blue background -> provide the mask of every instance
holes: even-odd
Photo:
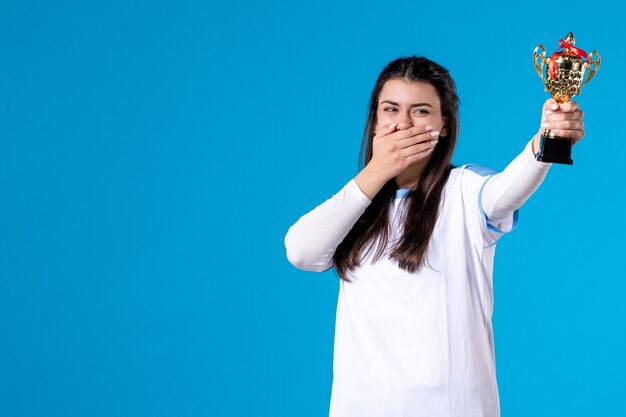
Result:
[[[425,55],[447,67],[456,80],[461,100],[461,136],[454,163],[475,163],[500,170],[519,153],[538,128],[541,105],[548,96],[534,70],[531,55],[540,42],[552,53],[560,39],[573,30],[580,48],[600,51],[603,60],[598,74],[577,100],[585,112],[587,137],[574,148],[575,166],[554,166],[543,185],[521,210],[519,228],[499,241],[495,269],[495,328],[497,368],[503,417],[623,415],[626,371],[624,321],[626,314],[623,197],[623,70],[626,65],[620,29],[625,15],[620,4],[598,1],[498,3],[478,2],[376,2],[323,0],[318,2],[193,2],[125,1],[3,2],[0,12],[0,192],[0,416],[327,416],[332,378],[332,354],[338,278],[332,270],[319,274],[297,270],[287,261],[283,239],[290,224],[335,193],[358,172],[358,154],[369,96],[378,73],[389,61],[403,55]]]

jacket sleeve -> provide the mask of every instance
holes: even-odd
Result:
[[[332,267],[332,259],[337,247],[343,240],[371,202],[371,201],[358,186],[355,180],[351,179],[342,189],[327,200],[303,216],[289,228],[284,240],[288,259],[290,263],[299,269],[309,271],[322,272]]]
[[[537,161],[534,157],[532,151],[532,139],[520,154],[501,172],[493,176],[485,183],[482,195],[482,204],[485,214],[489,221],[496,221],[507,217],[522,206],[531,195],[536,191],[543,181],[549,168],[553,164]]]

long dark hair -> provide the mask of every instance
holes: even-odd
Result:
[[[418,183],[412,191],[404,225],[404,233],[396,243],[389,254],[390,258],[397,260],[400,267],[413,273],[426,258],[426,252],[438,215],[443,188],[452,169],[451,160],[456,143],[459,129],[458,112],[459,102],[454,81],[444,67],[424,57],[411,56],[399,58],[389,63],[380,73],[372,92],[369,104],[369,112],[359,156],[359,172],[371,160],[373,153],[372,146],[377,117],[379,95],[385,83],[392,79],[398,79],[430,83],[436,90],[439,96],[447,134],[439,138],[439,142],[421,176]],[[348,282],[347,272],[360,265],[362,252],[369,243],[367,254],[371,250],[375,241],[379,242],[374,261],[378,259],[384,254],[390,234],[388,217],[391,200],[395,198],[397,187],[392,177],[373,198],[371,203],[335,251],[333,259],[337,275]]]

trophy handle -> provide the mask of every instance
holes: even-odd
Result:
[[[596,73],[599,68],[601,60],[600,54],[596,51],[592,51],[592,52],[588,54],[588,58],[587,63],[588,73],[585,81],[581,84],[581,88],[586,84],[594,77]],[[592,70],[591,66],[595,64],[595,66]]]
[[[543,66],[548,64],[549,58],[545,58],[546,49],[540,43],[535,49],[533,53],[533,58],[534,64],[536,71],[541,79],[547,84],[547,80],[544,75]]]

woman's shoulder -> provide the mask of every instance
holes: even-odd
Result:
[[[475,164],[465,164],[453,167],[450,173],[450,176],[448,182],[448,186],[454,187],[456,184],[460,189],[481,187],[488,178],[498,173],[497,171],[487,167]]]
[[[481,177],[490,176],[498,173],[496,170],[476,164],[464,164],[459,166],[455,166],[452,170],[451,175],[454,173],[456,175],[464,174],[466,172],[470,172]]]

